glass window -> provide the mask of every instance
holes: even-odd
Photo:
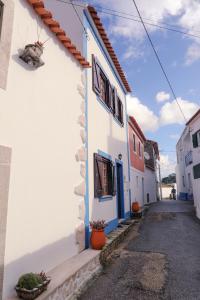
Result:
[[[136,139],[134,133],[133,135],[133,149],[135,153],[136,151]]]

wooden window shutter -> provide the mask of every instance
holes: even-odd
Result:
[[[93,90],[98,96],[100,93],[100,72],[101,70],[97,59],[93,54],[92,56],[92,66],[93,82]]]
[[[199,179],[200,177],[200,164],[198,164],[194,166],[193,169],[194,179]]]
[[[121,124],[124,125],[124,121],[123,114],[124,116],[123,109],[124,111],[123,107],[123,104],[121,100],[120,99],[121,105],[121,114],[120,118],[121,120]]]
[[[94,197],[101,197],[103,195],[102,178],[102,170],[101,166],[102,158],[101,156],[95,153],[94,154]]]
[[[198,138],[197,133],[196,133],[192,135],[193,147],[196,148],[198,147]]]
[[[108,103],[109,107],[113,112],[113,90],[112,86],[109,81],[107,81],[108,85]]]
[[[114,92],[113,90],[114,97],[113,102],[114,100],[115,110],[115,114],[114,114],[117,118],[118,116],[118,102],[117,91],[115,87],[114,88]]]
[[[113,166],[112,164],[112,195],[115,196],[116,194],[116,174],[115,169],[116,169],[114,164]]]

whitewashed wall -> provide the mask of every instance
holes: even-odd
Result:
[[[116,88],[124,107],[124,127],[121,127],[114,119],[113,115],[107,111],[97,99],[96,95],[92,89],[92,74],[88,70],[88,138],[89,142],[88,147],[89,175],[89,216],[90,220],[103,219],[110,221],[117,218],[117,214],[116,197],[114,197],[110,200],[99,203],[99,199],[94,198],[94,186],[93,163],[93,154],[98,152],[100,150],[110,155],[111,155],[113,161],[115,161],[120,153],[122,154],[123,167],[125,186],[124,194],[125,208],[125,212],[128,212],[130,207],[128,186],[126,183],[128,180],[128,165],[127,140],[125,106],[125,95],[121,87],[116,79],[110,66],[106,60],[93,35],[90,29],[88,29],[89,41],[87,44],[87,58],[92,65],[92,54],[98,57],[99,62],[100,62],[105,73],[111,82]]]
[[[52,37],[45,46],[43,58],[46,65],[35,71],[30,71],[18,57],[18,50],[22,48],[28,43],[34,43],[37,39],[37,18],[31,7],[24,1],[15,0],[15,12],[11,53],[7,87],[5,91],[0,89],[0,145],[9,146],[12,150],[11,172],[8,208],[4,284],[4,300],[14,292],[13,288],[19,275],[25,272],[49,270],[66,259],[78,253],[79,248],[76,242],[76,231],[83,222],[84,217],[83,210],[79,209],[84,206],[83,197],[75,194],[74,190],[83,180],[80,174],[80,162],[76,161],[75,155],[82,144],[80,133],[81,128],[78,120],[83,110],[83,99],[79,93],[78,87],[82,86],[81,78],[82,70],[72,56],[68,53],[43,24],[39,20],[39,29],[42,41]]]
[[[147,202],[147,193],[149,193],[149,203],[152,203],[157,201],[157,194],[156,173],[148,168],[145,168],[145,205]]]
[[[196,207],[196,213],[198,218],[200,218],[200,179],[194,179],[193,172],[193,170],[191,170],[191,174],[192,184],[193,189],[194,203]],[[189,124],[190,129],[191,141],[191,146],[192,144],[192,134],[193,134],[199,130],[200,130],[200,117],[198,116],[191,124],[190,126]],[[192,148],[193,160],[193,165],[191,166],[195,166],[195,165],[200,163],[200,147],[196,147],[198,148]]]
[[[138,201],[141,207],[145,204],[145,187],[143,190],[142,177],[144,180],[144,187],[146,183],[144,177],[145,174],[136,169],[131,167],[131,182],[130,186],[131,190],[131,201],[133,202]]]

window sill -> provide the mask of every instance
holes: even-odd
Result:
[[[97,99],[104,108],[105,108],[110,114],[111,110],[103,100],[98,96],[97,95]]]
[[[105,195],[107,196],[103,196],[98,198],[99,199],[99,203],[100,202],[108,201],[113,199],[113,196],[111,195]]]

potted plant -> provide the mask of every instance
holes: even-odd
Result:
[[[44,291],[48,288],[47,287],[51,280],[49,276],[48,278],[44,272],[42,272],[38,274],[36,273],[29,273],[25,274],[20,277],[16,286],[15,289],[19,298],[27,300],[31,300],[36,298],[37,297]]]
[[[105,220],[96,220],[98,221],[94,221],[90,222],[90,226],[92,229],[91,237],[90,240],[92,248],[96,250],[100,250],[104,247],[106,242],[106,238],[104,230],[107,225],[105,222]]]
[[[136,201],[132,203],[132,212],[138,212],[140,209],[139,203]]]

